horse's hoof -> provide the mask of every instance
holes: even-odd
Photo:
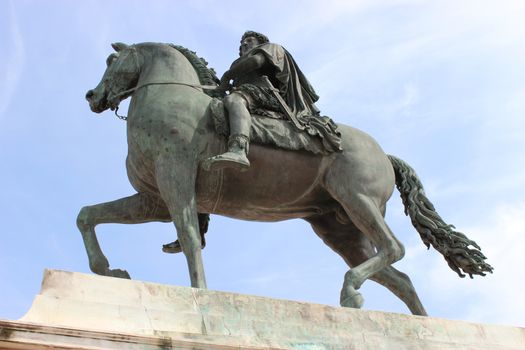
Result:
[[[95,263],[90,261],[90,270],[94,273],[103,276],[108,276],[109,264],[108,260],[104,257],[102,258],[96,259]]]
[[[129,274],[126,270],[118,269],[111,269],[113,270],[109,270],[109,275],[112,277],[127,279],[131,279],[130,275]]]
[[[175,241],[168,244],[163,245],[162,250],[164,253],[173,254],[182,252],[182,249],[178,241]]]
[[[358,309],[362,307],[364,303],[364,299],[360,293],[354,290],[352,293],[344,293],[347,295],[341,296],[340,304],[342,307],[357,308],[359,308]]]

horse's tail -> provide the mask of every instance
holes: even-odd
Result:
[[[493,268],[489,264],[485,262],[486,257],[481,253],[480,248],[475,242],[467,238],[463,233],[455,231],[453,225],[449,225],[445,223],[435,210],[434,206],[425,195],[423,186],[415,172],[407,163],[400,159],[391,155],[387,155],[394,169],[396,185],[400,193],[405,209],[405,214],[409,216],[413,225],[419,233],[425,245],[429,248],[431,245],[442,254],[450,267],[453,270],[461,277],[465,277],[464,272],[472,278],[474,274],[485,276],[485,272],[492,272]]]

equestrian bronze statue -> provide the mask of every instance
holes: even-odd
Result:
[[[239,219],[270,222],[292,219],[305,219],[321,239],[345,260],[350,268],[344,277],[340,300],[342,306],[360,308],[364,300],[358,291],[365,280],[371,279],[385,286],[404,302],[413,314],[427,315],[408,276],[390,266],[404,256],[404,249],[384,220],[386,204],[397,185],[407,213],[427,248],[431,245],[442,254],[451,268],[461,276],[484,275],[492,270],[476,243],[443,221],[425,195],[420,181],[412,168],[399,158],[386,154],[372,137],[352,127],[334,123],[314,108],[315,98],[296,69],[297,89],[303,96],[302,107],[294,106],[282,90],[281,72],[270,61],[254,69],[267,68],[263,80],[255,89],[263,87],[265,98],[277,91],[291,110],[291,115],[281,107],[278,96],[268,97],[269,101],[277,101],[276,117],[266,116],[257,103],[249,104],[254,96],[243,87],[242,77],[231,71],[220,81],[193,52],[179,46],[155,43],[126,44],[116,43],[112,54],[107,58],[107,68],[99,84],[86,94],[92,112],[100,113],[108,109],[117,110],[121,101],[131,96],[127,119],[128,153],[126,163],[129,180],[137,193],[111,202],[83,207],[78,215],[77,224],[82,234],[92,272],[102,275],[131,278],[125,270],[111,268],[98,243],[95,231],[96,225],[106,223],[174,222],[181,249],[187,260],[192,288],[207,288],[201,253],[203,232],[207,225],[207,214],[217,214]],[[257,37],[242,53],[248,56],[260,54],[267,60],[263,45]],[[237,127],[231,115],[250,126]],[[240,105],[245,109],[235,116],[234,109]],[[224,97],[224,89],[231,89],[230,97]],[[246,110],[253,114],[246,118]],[[233,88],[228,85],[234,79]]]

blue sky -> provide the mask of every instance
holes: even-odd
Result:
[[[29,309],[45,267],[89,273],[87,258],[74,219],[82,206],[116,199],[134,193],[125,174],[126,126],[110,112],[94,115],[83,98],[86,91],[96,85],[102,75],[111,42],[136,43],[146,41],[171,42],[188,47],[207,59],[220,76],[237,56],[240,35],[247,29],[261,31],[290,50],[320,96],[319,109],[337,121],[357,127],[374,136],[386,151],[407,161],[415,168],[440,215],[480,244],[496,272],[487,278],[459,279],[435,250],[427,251],[403,210],[397,191],[387,209],[387,222],[406,247],[406,257],[394,266],[410,275],[429,314],[436,317],[525,326],[523,259],[525,220],[525,64],[525,3],[521,1],[419,1],[415,0],[263,2],[219,1],[0,1],[0,155],[2,192],[0,207],[2,223],[0,251],[0,319],[18,319]],[[212,216],[204,260],[210,289],[337,305],[346,265],[318,239],[305,222],[293,221],[271,224],[245,222]],[[190,285],[184,258],[162,253],[160,247],[177,236],[172,224],[146,224],[142,225],[105,225],[97,228],[101,245],[113,267],[126,268],[134,279],[186,286]],[[407,313],[406,307],[384,288],[367,281],[362,288],[366,309]]]

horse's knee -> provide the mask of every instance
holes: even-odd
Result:
[[[200,250],[202,245],[201,237],[199,233],[195,232],[191,234],[190,234],[186,241],[184,241],[190,244],[190,249],[195,250]]]
[[[82,231],[83,231],[93,225],[90,221],[90,208],[87,206],[81,209],[77,217],[76,223],[78,228]]]
[[[198,229],[196,230],[192,227],[185,228],[180,228],[185,231],[182,236],[179,234],[178,240],[183,252],[186,254],[193,254],[197,251],[202,249],[203,246],[202,241],[201,234]],[[179,227],[176,228],[179,230]]]

